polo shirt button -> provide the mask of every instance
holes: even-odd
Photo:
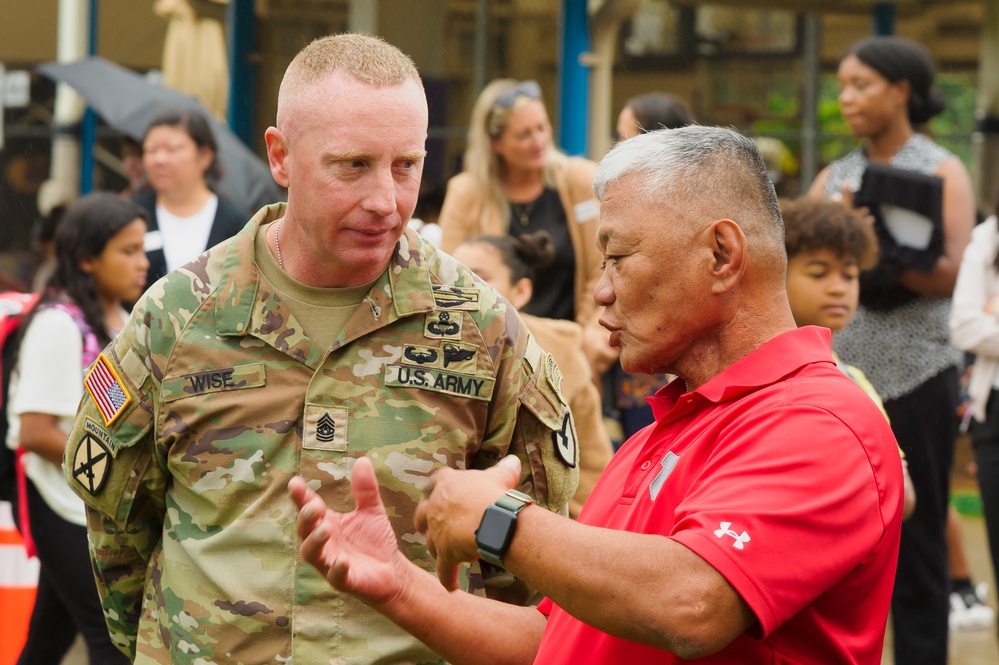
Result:
[[[651,462],[647,460],[646,461],[642,463],[641,468],[642,470],[646,470],[651,466]]]

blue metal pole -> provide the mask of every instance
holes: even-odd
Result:
[[[588,69],[580,63],[580,56],[589,51],[589,31],[587,9],[587,0],[563,0],[561,10],[558,71],[559,85],[557,98],[558,144],[568,155],[587,155],[587,115],[589,90]]]
[[[895,14],[895,4],[890,2],[881,2],[875,4],[873,8],[873,34],[877,36],[890,36],[894,34]]]
[[[255,34],[255,23],[254,0],[233,0],[228,4],[227,17],[228,49],[230,84],[227,118],[229,126],[236,135],[248,146],[252,146],[254,118],[254,99],[255,95],[253,69],[248,56],[254,50]]]
[[[88,106],[85,111],[81,129],[81,165],[80,190],[81,196],[90,193],[94,186],[94,172],[95,164],[94,151],[97,129],[97,119],[94,110]],[[88,29],[88,44],[87,51],[90,56],[96,55],[97,47],[99,0],[90,0],[89,6]]]

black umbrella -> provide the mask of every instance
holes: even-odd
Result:
[[[200,111],[212,125],[219,148],[218,157],[225,177],[218,183],[219,193],[235,204],[254,211],[264,205],[283,199],[280,189],[273,180],[268,165],[258,157],[225,125],[216,120],[196,98],[151,82],[144,77],[100,57],[96,56],[68,63],[53,62],[40,65],[38,69],[42,74],[72,86],[104,120],[109,126],[141,142],[150,121],[161,112],[172,109]]]

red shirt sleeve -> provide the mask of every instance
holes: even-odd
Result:
[[[886,446],[864,446],[862,436],[841,419],[819,407],[789,406],[740,419],[735,431],[716,447],[701,474],[706,481],[694,484],[676,509],[676,521],[671,537],[705,559],[731,583],[756,615],[764,637],[813,601],[865,560],[882,537],[894,507],[891,473],[901,474],[900,462],[882,451]]]

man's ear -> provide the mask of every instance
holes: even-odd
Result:
[[[723,219],[711,224],[708,230],[709,240],[712,244],[713,259],[710,269],[712,281],[712,294],[719,295],[731,291],[742,279],[745,272],[747,260],[747,239],[741,228],[733,220]]]
[[[289,188],[289,181],[286,164],[288,153],[287,139],[281,131],[272,126],[265,131],[265,140],[269,165],[273,177],[276,182],[283,187]]]

